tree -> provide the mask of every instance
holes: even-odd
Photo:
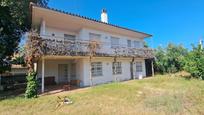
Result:
[[[10,12],[10,10],[8,6],[0,6],[0,74],[4,72],[10,68],[10,64],[11,56],[16,49],[16,48],[18,45],[19,40],[21,32],[20,33],[19,27],[15,22],[15,20],[13,19],[11,14],[7,12]]]
[[[192,77],[193,77],[197,78],[202,79],[204,80],[204,51],[201,46],[202,45],[199,45],[196,47],[193,46],[193,50],[189,52],[189,53],[185,58],[185,64],[184,68],[187,72],[191,73]]]
[[[31,2],[36,3],[42,5],[47,5],[48,0],[1,0],[0,3],[0,74],[10,69],[11,59],[11,57],[16,50],[22,34],[27,31],[30,30],[31,24],[30,16],[29,3]]]
[[[156,57],[155,66],[156,71],[162,73],[173,73],[183,70],[184,65],[184,61],[183,61],[185,56],[186,56],[188,52],[187,49],[186,49],[181,45],[176,45],[169,43],[167,47],[165,48],[159,47],[156,49],[155,56]]]

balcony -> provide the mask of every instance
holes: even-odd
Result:
[[[147,48],[129,48],[121,46],[110,48],[110,43],[104,43],[95,41],[81,40],[78,39],[74,40],[68,40],[64,41],[63,38],[58,37],[46,36],[41,36],[42,44],[44,44],[43,49],[45,55],[52,55],[67,56],[89,56],[91,55],[101,57],[116,57],[114,56],[121,57],[127,57],[146,58],[152,58],[154,57],[153,53],[153,49]]]

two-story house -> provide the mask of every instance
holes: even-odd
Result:
[[[39,60],[37,64],[37,73],[39,78],[42,79],[42,92],[44,92],[46,82],[46,78],[52,78],[57,84],[64,83],[68,83],[74,80],[80,81],[80,86],[82,87],[99,84],[115,81],[120,81],[132,79],[146,76],[145,59],[153,58],[152,49],[146,48],[144,46],[144,39],[152,36],[145,33],[119,26],[108,23],[108,16],[106,10],[102,10],[101,17],[101,21],[93,19],[76,14],[74,14],[58,10],[52,8],[39,6],[40,5],[31,4],[32,20],[32,28],[37,29],[43,41],[47,43],[47,51],[46,55]],[[94,41],[97,43],[97,48],[92,48],[96,51],[93,56],[90,50],[90,43]]]

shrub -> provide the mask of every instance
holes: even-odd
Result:
[[[186,56],[188,52],[186,48],[185,48],[181,45],[167,44],[169,45],[165,48],[159,47],[156,49],[155,55],[156,59],[154,64],[156,72],[163,73],[161,74],[168,73],[173,73],[183,70],[184,62],[183,64],[184,60],[183,62],[185,56]]]
[[[30,72],[26,78],[27,80],[27,85],[25,95],[26,98],[36,98],[37,96],[37,90],[38,84],[36,78],[36,72]]]
[[[204,81],[204,50],[203,50],[201,45],[198,45],[198,47],[194,47],[193,45],[193,50],[190,52],[189,53],[185,58],[185,64],[184,69],[191,74],[191,76],[196,78],[203,79]]]

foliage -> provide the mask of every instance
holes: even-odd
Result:
[[[36,78],[36,73],[34,72],[30,72],[26,78],[27,80],[27,85],[25,95],[26,98],[36,98],[37,96],[37,88],[38,86]]]
[[[12,64],[14,64],[26,66],[25,59],[24,61],[25,56],[25,52],[24,47],[19,47],[18,50],[18,52],[16,52],[15,51],[14,56],[12,60]]]
[[[22,56],[18,56],[16,57],[12,60],[12,64],[22,65],[25,66],[25,64],[24,57]]]
[[[166,48],[158,47],[155,52],[155,55],[156,59],[154,65],[155,63],[155,69],[157,72],[164,73],[173,73],[183,70],[184,62],[184,58],[187,54],[188,53],[187,49],[186,49],[181,45],[175,45],[170,43]]]
[[[192,77],[193,77],[197,78],[202,79],[204,80],[204,50],[203,50],[201,45],[199,45],[196,47],[193,46],[193,50],[190,52],[189,53],[185,58],[185,64],[184,68],[187,72],[191,73]]]
[[[9,7],[9,12],[8,12],[12,17],[13,21],[14,19],[16,23],[19,27],[18,29],[23,31],[27,31],[30,30],[31,26],[31,14],[29,6],[30,6],[30,2],[31,2],[44,6],[46,6],[48,2],[48,0],[2,0],[1,2],[1,6],[5,6]]]
[[[29,30],[31,25],[30,14],[29,4],[30,2],[37,3],[41,5],[47,5],[48,0],[1,0],[0,3],[0,74],[10,69],[11,59],[11,57],[16,50],[21,37],[22,33]]]
[[[33,66],[34,62],[36,62],[43,54],[44,56],[44,51],[45,47],[44,49],[45,43],[44,45],[41,38],[37,33],[33,32],[30,32],[29,37],[28,35],[28,40],[26,41],[25,48],[25,60],[29,70],[29,72],[35,71],[33,69],[34,64]]]
[[[37,97],[37,87],[36,74],[34,71],[34,62],[38,62],[36,61],[44,54],[43,49],[43,47],[42,40],[38,34],[34,32],[30,32],[28,36],[28,38],[25,45],[25,59],[28,69],[29,69],[28,72],[29,73],[27,77],[27,86],[26,90],[25,95],[26,98],[30,98]]]
[[[149,48],[149,44],[148,46],[147,42],[144,42],[144,46],[145,48]]]
[[[16,49],[16,48],[18,44],[20,35],[20,31],[18,29],[18,25],[16,25],[15,21],[10,13],[7,12],[11,11],[9,9],[9,7],[5,6],[0,6],[0,73],[2,73],[10,68],[10,64],[11,56]]]

